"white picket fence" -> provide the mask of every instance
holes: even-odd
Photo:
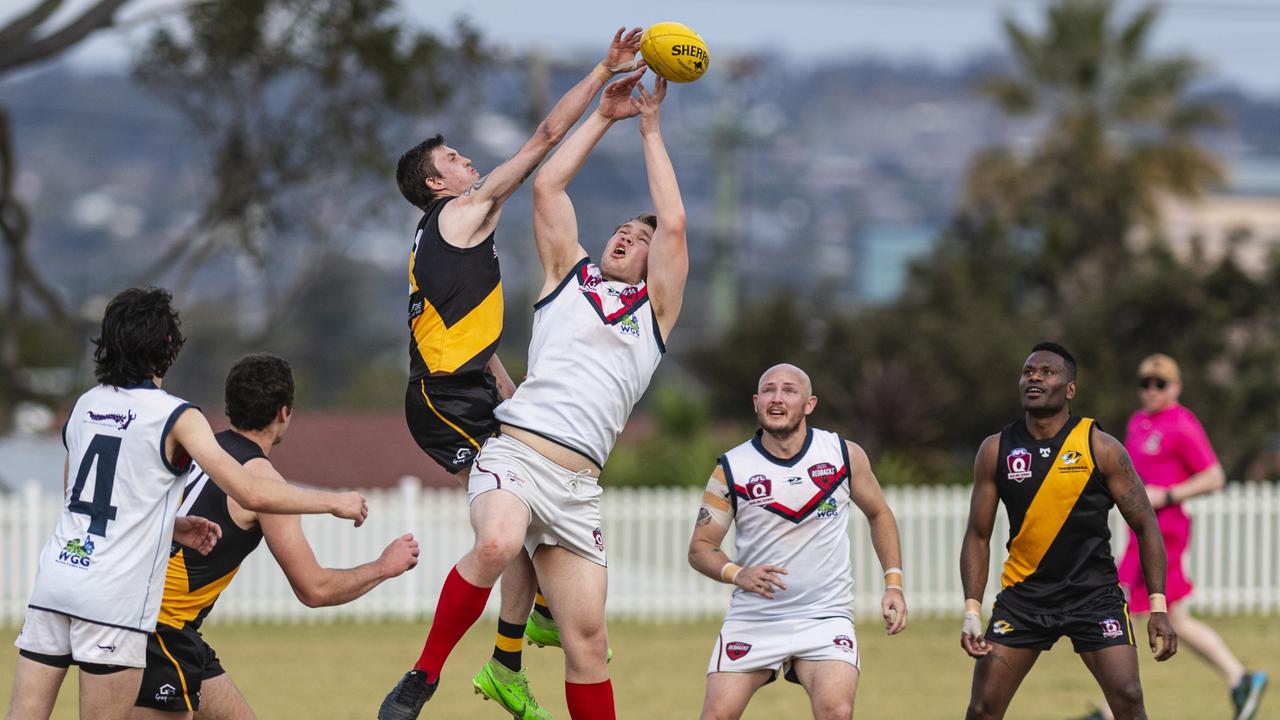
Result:
[[[318,623],[339,619],[372,622],[387,618],[419,618],[433,611],[444,576],[472,543],[465,496],[461,491],[423,490],[415,479],[406,478],[397,490],[369,492],[370,519],[362,529],[325,516],[304,518],[304,528],[323,566],[349,567],[374,559],[393,538],[410,531],[419,538],[424,552],[418,568],[387,582],[353,603],[336,608],[308,609],[297,600],[264,544],[244,565],[214,612],[224,621]],[[686,564],[687,542],[700,501],[701,489],[606,489],[603,499],[604,529],[609,555],[609,613],[612,618],[646,621],[669,621],[711,618],[723,613],[729,599],[729,587],[699,575]],[[1226,491],[1187,503],[1194,519],[1193,544],[1186,562],[1196,588],[1191,607],[1206,614],[1280,615],[1280,485],[1234,483]],[[900,526],[908,603],[915,616],[957,615],[962,603],[957,561],[968,510],[968,489],[963,487],[890,488],[886,493]],[[38,557],[59,512],[61,498],[30,487],[19,493],[0,497],[0,626],[20,625]],[[852,524],[857,613],[876,614],[882,581],[865,522],[855,510]],[[997,590],[1007,534],[1007,524],[1002,511],[992,542],[993,554],[987,599]],[[1118,557],[1129,537],[1118,514],[1112,511],[1113,548]]]

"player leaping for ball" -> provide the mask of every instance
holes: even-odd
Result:
[[[378,715],[381,720],[412,720],[435,691],[447,656],[483,611],[493,584],[512,560],[527,549],[559,625],[564,650],[567,705],[575,720],[614,718],[613,691],[608,677],[605,608],[607,573],[599,506],[599,473],[629,415],[649,383],[680,312],[688,269],[684,209],[676,176],[661,135],[658,112],[666,93],[666,80],[657,79],[652,94],[639,84],[644,69],[607,87],[599,105],[540,172],[534,184],[535,239],[546,278],[535,311],[527,380],[496,411],[502,433],[484,443],[468,481],[475,545],[448,574],[421,659],[385,698]],[[598,267],[579,243],[575,212],[566,189],[600,139],[617,121],[638,115],[648,181],[656,216],[640,216],[622,223],[609,239]]]
[[[495,352],[501,338],[504,308],[495,234],[504,203],[578,121],[598,91],[615,73],[634,68],[641,30],[617,30],[603,61],[559,100],[522,149],[483,178],[467,158],[436,135],[406,151],[397,165],[397,182],[403,197],[424,213],[418,225],[409,261],[410,373],[405,402],[406,421],[413,438],[428,455],[465,485],[476,453],[499,428],[493,412],[499,401],[511,397],[515,387]],[[548,719],[529,690],[521,664],[522,635],[541,646],[560,644],[549,610],[541,597],[535,597],[536,583],[529,558],[520,558],[502,575],[501,606],[493,656],[472,679],[478,691],[502,704],[520,720]]]

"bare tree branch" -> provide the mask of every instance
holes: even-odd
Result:
[[[8,72],[21,66],[53,57],[75,45],[95,31],[115,24],[115,12],[129,0],[100,0],[78,17],[51,34],[39,39],[12,45],[5,43],[0,50],[0,73]]]
[[[25,14],[15,19],[6,26],[0,29],[0,47],[11,47],[15,44],[25,40],[38,27],[46,21],[62,4],[64,0],[44,0]]]

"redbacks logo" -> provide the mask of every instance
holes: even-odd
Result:
[[[773,502],[772,491],[772,483],[769,478],[761,474],[757,474],[749,478],[745,488],[748,498],[748,504],[752,506],[762,504],[767,504]]]
[[[753,645],[743,642],[735,641],[728,643],[725,647],[725,654],[731,660],[736,661],[746,656]]]
[[[830,489],[835,483],[839,476],[838,470],[833,464],[823,462],[815,464],[809,467],[807,471],[810,478],[821,490],[825,491]]]
[[[1031,466],[1032,462],[1032,457],[1028,450],[1024,448],[1016,448],[1011,450],[1006,459],[1006,462],[1008,471],[1007,476],[1009,480],[1020,482],[1032,476]]]
[[[833,645],[843,651],[851,653],[854,652],[854,644],[852,640],[849,636],[841,634],[833,638]]]

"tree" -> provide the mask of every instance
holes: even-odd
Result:
[[[1188,98],[1188,87],[1201,73],[1199,63],[1187,55],[1152,56],[1147,52],[1151,31],[1159,15],[1158,5],[1148,5],[1122,21],[1113,0],[1060,0],[1047,7],[1044,30],[1038,34],[1009,17],[1002,22],[1013,62],[1012,71],[988,79],[980,89],[1006,114],[1043,130],[1029,152],[1006,146],[990,150],[976,157],[968,176],[965,212],[991,216],[1015,233],[1030,235],[1048,267],[1072,269],[1056,278],[1041,275],[1057,297],[1077,297],[1092,284],[1080,282],[1082,271],[1105,287],[1123,267],[1129,251],[1126,242],[1137,225],[1154,225],[1157,219],[1156,199],[1163,194],[1193,198],[1224,179],[1220,163],[1197,143],[1196,133],[1221,123],[1221,115],[1215,106]],[[1068,285],[1055,281],[1073,278]]]
[[[1080,394],[1072,409],[1102,419],[1105,429],[1122,436],[1127,415],[1137,406],[1134,371],[1143,356],[1160,350],[1176,356],[1184,365],[1187,403],[1200,413],[1230,475],[1238,477],[1275,442],[1280,394],[1280,314],[1273,299],[1280,294],[1280,254],[1265,268],[1242,268],[1231,252],[1213,263],[1200,256],[1180,263],[1160,238],[1156,199],[1161,193],[1194,197],[1221,179],[1220,163],[1198,143],[1196,132],[1217,122],[1217,108],[1186,96],[1198,66],[1190,57],[1151,57],[1146,44],[1158,11],[1150,6],[1120,22],[1114,3],[1101,0],[1060,0],[1049,6],[1041,34],[1006,19],[1013,69],[984,83],[982,91],[1014,118],[1026,118],[1035,138],[1027,148],[1004,146],[981,153],[971,162],[965,199],[930,254],[912,265],[902,295],[889,305],[824,316],[816,334],[802,331],[814,321],[794,302],[751,308],[723,342],[701,354],[701,375],[714,386],[727,380],[744,386],[768,365],[788,359],[810,370],[819,399],[818,421],[866,444],[886,482],[950,481],[967,477],[978,443],[1020,414],[1015,385],[1022,361],[1036,340],[1055,339],[1073,349],[1081,363]],[[1152,240],[1135,243],[1138,228]],[[781,347],[797,358],[778,356]]]
[[[0,236],[7,254],[6,293],[3,312],[0,316],[0,434],[8,429],[15,405],[22,401],[57,402],[61,393],[40,387],[23,372],[30,344],[23,338],[37,332],[43,342],[75,333],[77,322],[53,287],[46,281],[33,261],[29,244],[30,220],[27,212],[16,192],[17,156],[8,113],[0,106]],[[54,16],[63,8],[64,0],[40,0],[0,28],[0,79],[16,70],[57,57],[92,34],[115,24],[119,11],[129,0],[99,0],[57,23]],[[33,299],[45,315],[40,321],[27,306],[26,299]]]
[[[196,220],[141,274],[144,281],[164,280],[188,290],[197,273],[218,256],[248,261],[257,275],[249,282],[250,301],[271,311],[244,339],[257,345],[284,323],[302,295],[318,280],[335,242],[360,236],[380,205],[393,197],[391,163],[404,141],[388,141],[394,130],[403,133],[408,117],[440,110],[482,62],[478,35],[463,23],[447,38],[409,28],[390,0],[232,0],[190,6],[180,23],[164,25],[154,33],[134,72],[140,81],[187,117],[208,156],[208,188]],[[288,252],[304,260],[293,277],[278,277],[277,269]],[[217,299],[233,298],[238,292],[216,287]]]

